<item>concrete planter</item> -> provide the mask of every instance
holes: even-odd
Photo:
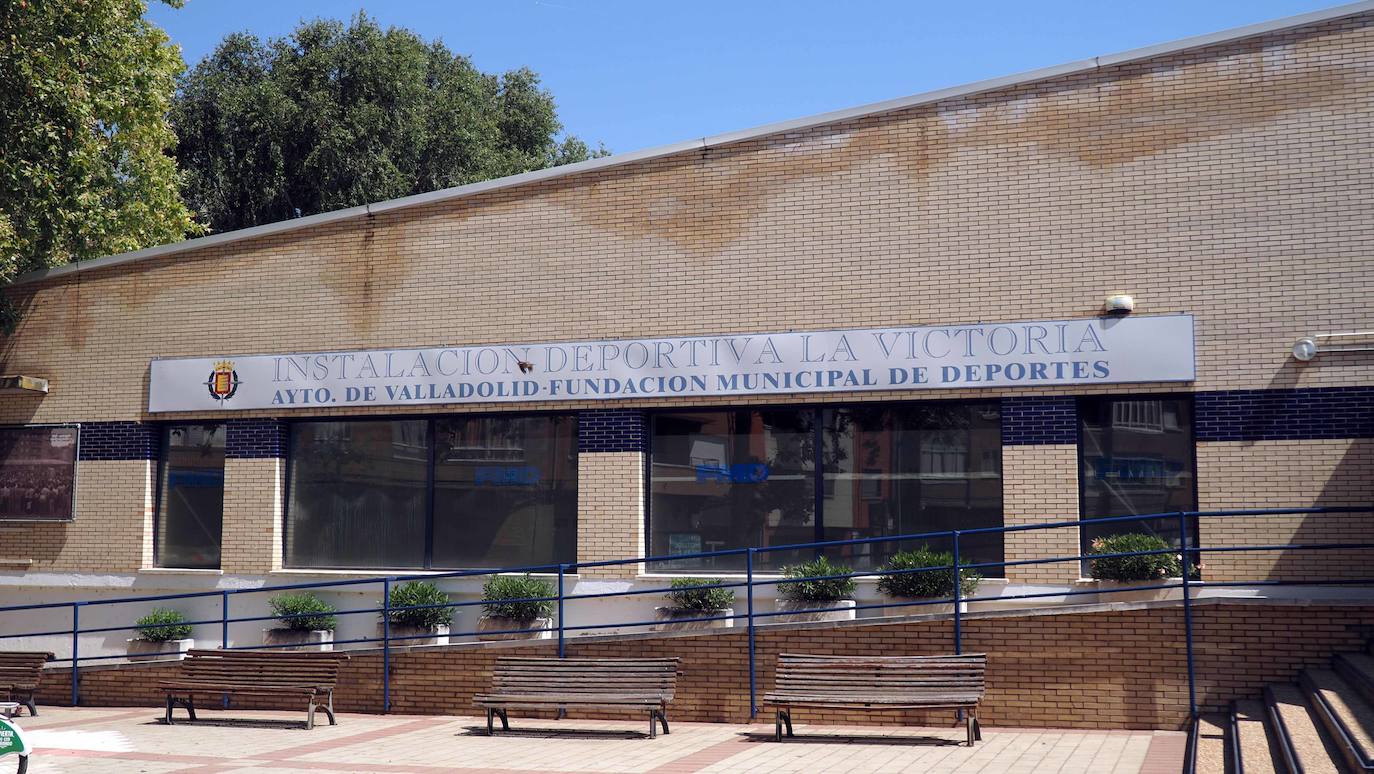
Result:
[[[776,611],[790,614],[786,615],[767,616],[759,621],[763,623],[779,622],[794,623],[854,620],[856,602],[852,600],[816,601],[799,601],[780,599],[776,602]],[[821,612],[802,612],[817,608],[844,608],[836,610],[829,610]]]
[[[929,604],[914,604],[926,601],[926,598],[898,597],[894,596],[885,598],[891,603],[882,610],[884,615],[933,615],[937,614],[952,615],[954,611],[954,602],[948,602]],[[960,613],[968,613],[968,603],[960,601]]]
[[[392,623],[390,629],[391,645],[397,647],[406,647],[420,645],[449,645],[450,626],[446,625],[439,625],[433,628],[412,626]],[[384,627],[379,621],[378,626],[377,637],[383,637]],[[396,639],[398,638],[414,638],[412,639]]]
[[[263,645],[274,646],[273,650],[292,651],[331,651],[334,637],[334,632],[330,630],[303,630],[284,628],[263,629]]]
[[[651,628],[655,631],[685,631],[733,628],[735,619],[729,618],[718,620],[703,621],[683,620],[688,619],[725,616],[732,616],[736,613],[733,608],[728,608],[709,611],[669,607],[656,607],[655,611],[657,623]]]
[[[1109,580],[1083,579],[1075,584],[1077,590],[1096,588],[1099,593],[1092,599],[1085,595],[1069,598],[1074,601],[1104,603],[1119,602],[1134,602],[1182,599],[1182,587],[1135,590],[1141,586],[1151,586],[1163,584],[1181,584],[1181,578],[1170,578],[1157,581],[1126,582]]]
[[[137,638],[127,640],[128,652],[128,660],[135,661],[179,660],[185,658],[186,652],[195,647],[195,638],[188,638],[163,641],[154,641]]]
[[[541,618],[529,620],[522,620],[489,616],[481,616],[478,621],[477,638],[484,641],[550,639],[552,635],[552,618]],[[536,631],[516,632],[511,630],[532,629]]]

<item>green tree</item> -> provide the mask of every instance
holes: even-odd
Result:
[[[180,196],[176,161],[167,153],[176,143],[168,118],[178,74],[185,68],[179,54],[162,31],[145,19],[146,0],[6,0],[0,3],[0,248],[0,286],[26,271],[173,241],[200,230]],[[169,5],[180,6],[182,0],[165,0]]]
[[[289,37],[265,42],[247,33],[232,34],[184,77],[171,115],[179,140],[176,155],[187,174],[184,196],[215,230],[234,229],[428,191],[604,155],[572,136],[561,141],[554,101],[530,69],[517,69],[498,76],[484,73],[437,41],[427,42],[411,30],[384,28],[361,12],[347,25],[335,20],[304,21]]]

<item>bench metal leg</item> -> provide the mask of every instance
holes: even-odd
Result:
[[[316,701],[314,697],[311,697],[308,704],[307,713],[307,717],[305,725],[305,730],[311,730],[314,726],[314,717],[316,709]]]
[[[970,714],[965,716],[965,721],[967,736],[967,746],[971,747],[974,746],[974,721],[973,716]]]
[[[494,735],[494,718],[500,718],[503,731],[509,731],[510,727],[506,710],[497,708],[487,708],[487,735],[490,736]]]
[[[975,741],[982,741],[981,730],[981,725],[976,715],[974,715],[973,719],[974,737]]]
[[[658,717],[661,724],[663,733],[666,735],[670,734],[670,731],[668,723],[666,719],[666,708],[660,708],[658,711]]]
[[[29,711],[30,717],[36,717],[38,714],[35,701],[33,694],[29,694],[27,701],[25,703]]]
[[[332,705],[332,690],[330,690],[327,695],[327,700],[325,704],[321,705],[321,709],[325,712],[330,725],[337,725],[337,723]]]
[[[187,710],[189,721],[194,722],[197,720],[193,700],[193,695],[187,695],[185,699],[169,694],[166,700],[166,706],[164,722],[169,725],[174,724],[173,714],[173,710],[176,705],[181,705]]]
[[[173,715],[173,709],[175,700],[173,696],[169,694],[166,698],[166,704],[164,722],[169,725],[174,724]]]
[[[785,725],[786,737],[793,737],[794,735],[789,711],[778,708],[775,720],[775,741],[782,741],[783,737],[783,729]]]
[[[649,709],[649,738],[652,739],[656,738],[657,722],[657,711],[653,709]]]

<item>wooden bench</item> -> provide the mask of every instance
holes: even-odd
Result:
[[[333,652],[305,652],[206,650],[192,649],[182,663],[180,677],[157,683],[166,694],[166,723],[173,724],[173,707],[179,704],[187,709],[190,721],[196,721],[194,698],[196,694],[280,697],[296,697],[307,701],[306,729],[313,728],[316,707],[325,712],[331,725],[336,724],[332,701],[341,666],[348,658],[348,654]]]
[[[37,716],[35,695],[41,681],[44,664],[53,660],[54,655],[49,652],[17,651],[0,651],[0,692],[9,701],[17,702],[28,707],[31,716]]]
[[[778,661],[774,690],[764,695],[764,703],[776,706],[775,740],[782,741],[784,724],[788,738],[792,736],[791,710],[796,707],[841,708],[873,710],[904,709],[957,709],[965,712],[969,747],[982,738],[977,712],[985,691],[986,654],[934,656],[858,657],[781,654]]]
[[[674,696],[679,662],[677,658],[619,659],[573,659],[502,657],[496,660],[490,693],[474,696],[474,705],[487,709],[487,735],[493,735],[493,717],[500,717],[503,730],[510,730],[507,710],[514,708],[555,708],[561,711],[569,707],[608,707],[645,709],[649,715],[649,738],[656,736],[656,722],[661,723],[664,735],[670,733],[665,709]]]

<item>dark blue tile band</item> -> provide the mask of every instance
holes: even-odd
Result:
[[[1002,445],[1077,444],[1077,415],[1075,398],[1071,396],[1037,396],[1033,397],[1006,397],[1001,400]]]
[[[227,458],[240,459],[253,459],[286,458],[287,434],[285,423],[274,419],[231,419],[226,422],[225,453]]]
[[[1195,395],[1195,432],[1198,441],[1236,441],[1374,438],[1374,386],[1268,390],[1245,390],[1200,392]]]
[[[578,453],[647,452],[647,438],[645,412],[639,409],[595,409],[580,411],[578,417]]]
[[[86,422],[80,424],[79,451],[79,461],[151,460],[159,456],[159,434],[157,426],[133,421],[114,421],[110,422]]]

